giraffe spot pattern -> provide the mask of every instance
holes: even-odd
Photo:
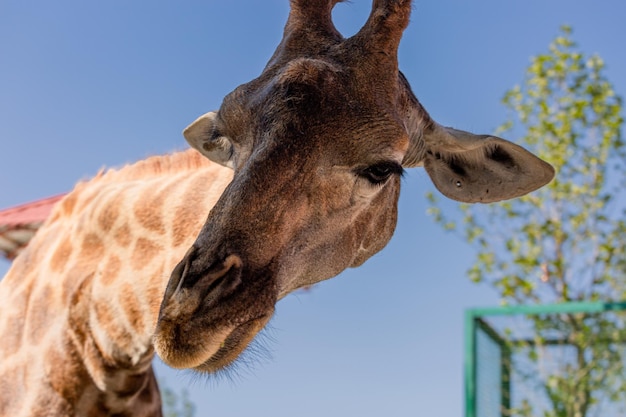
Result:
[[[114,233],[114,238],[118,245],[124,248],[126,248],[130,245],[131,241],[131,232],[130,228],[127,223],[123,223]]]
[[[98,224],[102,231],[109,232],[114,227],[115,223],[120,216],[120,208],[122,201],[122,194],[116,194],[111,201],[104,205],[98,216]]]
[[[94,307],[97,323],[108,336],[109,339],[116,342],[116,344],[124,345],[128,344],[128,340],[130,337],[124,328],[120,325],[118,320],[116,320],[117,314],[113,307],[108,299],[102,299],[100,300],[94,300]],[[110,360],[114,359],[109,356],[111,352],[106,352],[101,345],[96,349],[100,352],[97,356],[101,354]]]
[[[58,245],[53,254],[50,261],[50,267],[53,272],[62,272],[71,254],[73,249],[73,245],[70,237],[66,236],[62,242]]]
[[[70,216],[73,212],[76,205],[77,199],[77,193],[71,193],[63,199],[62,206],[63,212],[65,216]]]
[[[59,209],[52,212],[50,217],[50,221],[52,222],[56,221],[63,216],[67,217],[71,216],[74,210],[76,204],[77,198],[77,193],[73,192],[63,198],[59,204]]]
[[[29,345],[40,345],[44,337],[51,329],[50,325],[56,316],[58,310],[53,308],[56,303],[51,303],[53,296],[53,292],[49,284],[45,284],[34,292],[31,297],[27,314],[27,319],[25,332]]]
[[[129,323],[130,323],[134,330],[141,332],[145,327],[144,315],[138,298],[133,287],[127,282],[122,287],[119,295],[121,304]]]
[[[6,402],[0,402],[0,415],[5,416],[9,416],[17,413],[16,408],[21,406],[22,404],[18,403],[19,400],[23,395],[22,389],[26,386],[24,367],[26,364],[19,362],[17,362],[2,369],[2,376],[0,379],[0,390],[3,394],[3,398],[7,400]]]
[[[137,271],[144,269],[153,259],[157,252],[162,251],[163,247],[160,245],[152,241],[145,238],[139,238],[136,242],[134,249],[132,252],[131,263],[132,268]]]
[[[25,322],[25,315],[18,312],[18,313],[10,315],[3,320],[5,325],[0,330],[0,334],[3,334],[2,343],[0,343],[0,357],[6,358],[18,352],[21,344]]]
[[[125,205],[128,195],[120,194],[122,201],[117,201],[100,175],[94,182],[77,185],[55,210],[56,221],[50,221],[39,231],[32,244],[14,263],[3,284],[10,286],[11,291],[0,294],[0,307],[10,305],[14,307],[0,319],[0,357],[11,360],[0,360],[0,416],[27,416],[68,415],[99,416],[107,412],[112,415],[142,417],[160,414],[159,392],[151,369],[138,368],[119,393],[123,401],[132,400],[123,411],[117,406],[123,404],[99,391],[102,382],[110,383],[120,369],[128,373],[128,365],[119,366],[120,361],[128,361],[128,357],[121,356],[131,347],[134,355],[143,348],[148,361],[153,354],[152,345],[141,339],[128,326],[145,327],[147,335],[153,328],[171,264],[170,258],[177,257],[182,248],[172,250],[170,239],[165,236],[154,238],[159,230],[158,221],[146,222],[139,228],[133,212],[135,202]],[[155,197],[145,199],[149,208],[160,217],[166,234],[170,237],[170,212],[158,214],[160,204],[174,208],[166,199],[177,198],[187,187],[178,184],[189,184],[186,174],[171,182],[149,187]],[[198,231],[207,213],[204,208],[197,208],[197,220],[187,223]],[[134,266],[141,269],[140,273],[124,276],[125,268]],[[187,201],[203,203],[203,195]],[[145,291],[143,285],[144,279],[149,281]],[[200,155],[193,156],[206,164]],[[170,249],[164,254],[164,244]],[[149,366],[149,362],[142,363],[142,367]],[[136,387],[141,392],[131,393]],[[136,201],[137,191],[131,197]]]
[[[149,188],[141,193],[134,207],[133,211],[136,219],[139,224],[150,231],[162,235],[166,233],[161,214],[159,210],[163,205],[165,197],[161,192],[154,196],[154,190]]]
[[[102,276],[101,278],[103,285],[108,286],[112,285],[116,281],[119,276],[121,268],[121,262],[119,258],[115,255],[110,255],[107,260],[102,270]]]
[[[195,237],[199,232],[208,213],[203,200],[204,194],[203,190],[210,180],[203,175],[197,175],[186,188],[183,195],[183,199],[174,212],[174,217],[172,225],[173,243],[174,247],[179,246],[185,242],[191,237]]]
[[[82,242],[81,248],[81,252],[79,257],[82,261],[87,260],[93,260],[93,259],[101,256],[104,250],[104,246],[102,240],[94,233],[88,233],[84,238]]]

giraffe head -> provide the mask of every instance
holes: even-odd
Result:
[[[338,0],[291,0],[291,9],[281,42],[260,77],[240,86],[225,97],[219,111],[201,116],[183,132],[189,143],[214,162],[234,169],[234,178],[210,213],[195,243],[172,273],[163,299],[154,341],[157,353],[171,366],[213,372],[231,363],[271,318],[276,301],[294,290],[333,277],[346,268],[358,266],[388,243],[395,228],[402,169],[423,166],[438,189],[446,196],[463,202],[490,202],[516,197],[537,189],[553,179],[553,167],[518,146],[497,137],[480,136],[438,125],[418,102],[404,76],[398,71],[397,48],[411,11],[410,0],[374,0],[371,15],[359,32],[345,40],[331,23],[331,10]]]

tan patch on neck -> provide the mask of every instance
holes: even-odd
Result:
[[[0,357],[6,358],[18,352],[21,347],[23,333],[25,325],[25,314],[18,312],[17,314],[9,315],[3,318],[4,326],[0,329],[0,333],[2,336],[2,341],[0,344]],[[4,376],[1,376],[0,379],[4,379]],[[2,392],[1,388],[0,392]]]
[[[199,175],[191,181],[182,194],[183,198],[179,205],[175,208],[173,222],[172,226],[173,246],[177,247],[191,238],[194,239],[200,231],[202,224],[208,215],[209,210],[204,199],[206,193],[201,191],[207,187],[207,182],[209,179],[206,175]],[[215,176],[210,179],[215,179]]]
[[[125,223],[115,231],[114,236],[115,241],[122,247],[125,248],[129,246],[131,242],[131,231],[129,225]]]
[[[140,198],[135,205],[133,211],[136,219],[139,224],[147,229],[160,235],[165,234],[165,228],[160,213],[160,209],[162,206],[162,201],[157,201],[157,199],[148,199],[148,200]]]
[[[58,245],[51,258],[50,263],[50,269],[54,272],[62,272],[72,252],[73,246],[70,239],[67,235],[62,242]]]
[[[115,319],[117,315],[109,301],[100,299],[93,302],[97,319],[97,323],[102,327],[104,333],[108,335],[108,339],[123,345],[127,343],[128,336],[125,329],[120,326],[119,321]],[[97,341],[94,340],[98,347],[97,349],[99,353],[104,359],[113,363],[115,359],[110,356],[110,352],[103,346],[99,346]]]
[[[104,250],[104,246],[102,240],[94,233],[88,233],[84,238],[81,247],[81,252],[79,256],[79,260],[82,261],[93,259],[93,258],[102,256]]]
[[[72,215],[76,204],[77,198],[77,193],[70,193],[62,199],[60,203],[58,204],[50,215],[49,222],[53,222],[62,216],[68,217]]]
[[[40,345],[44,337],[51,329],[51,325],[54,321],[58,313],[54,297],[54,291],[50,285],[46,284],[40,288],[36,289],[32,295],[27,314],[27,319],[25,333],[29,345]]]
[[[134,213],[138,223],[150,231],[163,235],[167,232],[163,220],[163,209],[166,203],[166,199],[170,193],[174,191],[177,185],[176,182],[171,182],[159,190],[155,190],[151,187],[146,188],[139,197],[134,207]]]
[[[134,270],[141,270],[144,268],[152,261],[156,254],[163,250],[162,246],[150,240],[143,238],[139,238],[136,243],[132,254],[131,261],[131,265]]]
[[[128,321],[134,329],[139,332],[143,331],[145,327],[144,313],[138,298],[133,287],[128,283],[123,283],[120,294],[120,302]]]
[[[182,203],[176,210],[174,216],[172,227],[173,242],[172,243],[174,247],[178,247],[187,241],[191,236],[195,236],[199,231],[198,229],[194,235],[189,232],[196,226],[196,217],[199,213],[199,207],[195,206],[189,206]]]
[[[19,400],[25,396],[23,391],[26,387],[25,375],[28,373],[24,371],[29,365],[20,361],[16,361],[9,366],[9,364],[3,363],[2,372],[0,376],[0,392],[2,392],[2,397],[3,401],[0,405],[0,415],[9,417],[13,413],[17,414],[17,410],[24,404]]]
[[[121,262],[119,258],[112,254],[109,258],[102,271],[102,283],[106,286],[111,285],[118,278],[121,268]]]
[[[102,230],[102,231],[106,232],[111,231],[115,223],[120,216],[120,208],[122,201],[122,197],[121,193],[115,195],[111,201],[108,201],[100,212],[98,216],[98,224]]]

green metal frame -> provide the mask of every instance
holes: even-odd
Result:
[[[510,399],[506,393],[510,392],[509,382],[510,370],[509,361],[510,353],[500,335],[482,319],[486,316],[501,316],[524,315],[579,313],[597,313],[613,311],[626,311],[626,301],[609,303],[599,302],[573,302],[557,304],[535,305],[523,305],[488,308],[477,308],[465,310],[465,417],[481,417],[476,415],[477,370],[476,366],[477,344],[477,329],[481,330],[503,347],[501,354],[503,394],[501,404],[508,406]],[[525,344],[533,341],[524,340]]]

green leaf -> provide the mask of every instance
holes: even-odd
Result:
[[[551,163],[557,170],[557,176],[550,184],[531,194],[514,200],[485,206],[443,204],[431,192],[427,197],[431,217],[446,230],[454,230],[474,248],[476,256],[466,275],[472,282],[488,285],[497,292],[503,305],[577,300],[612,301],[626,298],[626,199],[626,151],[622,134],[624,123],[623,99],[605,74],[606,64],[600,56],[587,54],[578,49],[571,26],[563,26],[545,52],[532,58],[521,83],[506,91],[501,98],[509,116],[496,130]],[[589,417],[582,411],[605,397],[626,404],[626,351],[591,343],[595,340],[620,337],[626,341],[625,330],[606,318],[568,315],[538,317],[534,322],[535,344],[526,345],[527,358],[537,363],[542,360],[540,346],[556,334],[565,334],[575,356],[560,373],[542,381],[548,403],[544,416],[572,416]],[[516,415],[535,415],[530,404],[522,399]]]

